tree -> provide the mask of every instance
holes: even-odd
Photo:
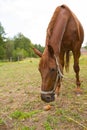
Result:
[[[22,60],[26,57],[28,57],[28,55],[27,51],[23,49],[18,48],[14,50],[12,56],[14,61],[17,61]]]
[[[5,38],[4,35],[5,37],[5,32],[3,27],[0,21],[0,44],[1,46],[4,42]]]
[[[1,47],[0,45],[0,60],[6,59],[5,58],[5,50],[2,45]]]
[[[5,37],[5,32],[3,27],[0,21],[0,59],[4,59],[5,57],[5,48],[4,47],[5,39],[4,35]]]
[[[21,48],[19,49],[23,49],[28,53],[28,57],[32,57],[32,56],[34,53],[32,49],[34,45],[31,43],[30,39],[26,38],[23,34],[19,33],[18,35],[14,37],[14,49]]]
[[[14,48],[14,44],[13,40],[10,40],[9,37],[5,43],[6,56],[6,59],[9,59],[9,62],[11,60]]]
[[[33,49],[34,47],[38,49],[42,52],[43,52],[44,48],[45,47],[43,47],[39,44],[40,45],[34,44],[36,45],[32,44],[32,43],[30,39],[26,37],[21,33],[19,33],[15,36],[13,36],[15,37],[11,39],[9,38],[5,38],[5,32],[3,27],[1,23],[0,24],[0,60],[7,59],[12,60],[16,60],[14,61],[18,60],[22,60],[23,58],[30,57],[37,57],[34,52]]]

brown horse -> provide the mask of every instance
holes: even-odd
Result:
[[[59,89],[61,85],[61,80],[63,77],[63,69],[65,65],[66,70],[68,70],[69,62],[69,52],[72,51],[74,60],[74,65],[73,67],[76,74],[76,86],[77,84],[76,92],[79,93],[81,92],[80,87],[79,73],[80,67],[79,69],[79,64],[80,50],[84,37],[84,32],[81,24],[77,18],[71,10],[65,5],[60,5],[62,6],[58,6],[55,11],[49,24],[47,29],[46,42],[45,48],[43,54],[41,52],[34,48],[34,52],[41,57],[40,63],[39,66],[39,70],[41,74],[42,79],[41,92],[41,99],[46,102],[49,102],[54,101],[55,97],[55,91],[57,91],[57,95],[59,93]],[[64,58],[66,54],[66,63],[63,61],[65,61]]]

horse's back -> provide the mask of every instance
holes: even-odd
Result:
[[[73,50],[73,49],[76,45],[77,43],[79,47],[77,48],[80,48],[84,38],[84,33],[83,28],[80,22],[73,12],[66,6],[64,5],[66,9],[70,12],[70,18],[67,24],[67,25],[62,41],[62,45],[63,43],[62,47],[69,50],[69,49],[72,50]]]

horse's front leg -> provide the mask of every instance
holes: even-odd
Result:
[[[60,93],[61,82],[60,79],[57,84],[57,86],[55,92],[55,93],[58,97]]]
[[[60,57],[61,69],[62,74],[63,73],[64,63],[64,57],[65,51],[62,50],[62,54],[61,52]],[[59,79],[57,84],[56,91],[55,92],[58,97],[60,93],[60,90],[62,79]]]

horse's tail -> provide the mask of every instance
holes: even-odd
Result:
[[[65,60],[65,68],[66,72],[69,72],[69,67],[70,55],[70,51],[66,51],[66,53],[65,57],[66,55]]]

